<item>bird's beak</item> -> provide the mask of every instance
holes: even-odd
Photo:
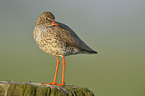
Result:
[[[50,24],[57,26],[60,26],[54,21]]]

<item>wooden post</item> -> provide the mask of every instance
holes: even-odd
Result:
[[[76,86],[68,85],[62,86],[46,85],[39,83],[26,82],[22,82],[6,81],[0,81],[0,96],[94,96],[94,95],[89,89]]]

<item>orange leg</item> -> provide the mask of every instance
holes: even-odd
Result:
[[[65,69],[65,59],[66,58],[62,57],[63,61],[62,64],[63,64],[62,77],[62,83],[56,85],[60,86],[62,86],[66,83],[64,81]]]
[[[57,75],[59,67],[60,62],[58,57],[56,57],[57,61],[57,67],[56,68],[55,75],[54,79],[52,83],[42,83],[44,84],[57,85],[56,78],[57,80]]]
[[[63,59],[63,68],[62,79],[62,83],[56,85],[61,86],[62,86],[66,83],[64,81],[65,71],[65,63],[66,65],[65,59],[66,58],[62,57]]]

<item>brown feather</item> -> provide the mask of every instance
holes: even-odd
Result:
[[[64,42],[66,43],[66,46],[68,46],[76,48],[80,51],[84,53],[92,53],[90,54],[94,53],[98,53],[97,52],[93,50],[84,43],[77,35],[71,28],[64,24],[57,22],[55,22],[59,24],[59,30],[62,30],[60,31],[59,32],[60,37],[63,41]]]

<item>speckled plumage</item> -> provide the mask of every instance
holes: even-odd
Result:
[[[39,47],[44,51],[49,54],[56,57],[62,57],[66,56],[71,55],[82,53],[90,54],[97,53],[97,52],[93,50],[84,43],[76,34],[73,30],[64,24],[54,21],[55,19],[54,15],[50,12],[45,12],[40,15],[41,16],[37,19],[36,24],[36,25],[33,32],[34,39]],[[56,24],[59,24],[57,25],[53,25],[52,22]]]
[[[36,22],[36,25],[34,29],[33,34],[34,39],[39,47],[46,53],[56,57],[57,61],[56,72],[55,70],[55,75],[54,79],[52,83],[42,83],[44,84],[48,84],[60,86],[63,86],[65,83],[64,77],[65,73],[65,63],[66,65],[65,58],[63,57],[70,55],[78,54],[81,53],[92,54],[96,54],[97,52],[93,50],[89,47],[77,36],[73,30],[64,24],[54,21],[55,19],[54,15],[50,12],[43,12],[39,17]],[[61,84],[57,84],[57,82],[56,82],[59,65],[60,64],[59,57],[62,57],[63,60],[62,65],[63,63],[62,78],[62,82]]]

